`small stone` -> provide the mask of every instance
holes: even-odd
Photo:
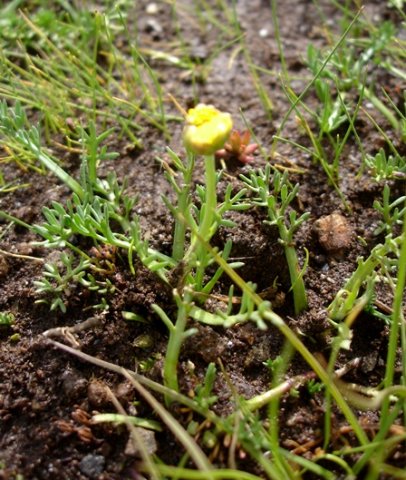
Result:
[[[17,251],[19,255],[32,255],[33,253],[33,247],[31,243],[27,242],[22,242],[17,245]]]
[[[226,348],[226,342],[223,336],[222,336],[211,328],[203,325],[198,325],[198,331],[192,336],[187,339],[186,344],[188,349],[192,352],[200,356],[206,363],[214,362],[221,356]]]
[[[82,473],[92,479],[96,479],[103,471],[105,464],[105,459],[102,455],[98,455],[88,454],[80,461],[79,468]]]
[[[15,213],[15,216],[26,223],[27,223],[31,224],[35,217],[35,210],[30,206],[27,205],[19,207]]]
[[[264,339],[258,342],[258,344],[254,345],[247,353],[244,359],[244,367],[247,368],[257,367],[270,358],[271,353],[270,350],[270,346],[267,340]]]
[[[0,254],[0,278],[3,277],[4,277],[8,274],[9,270],[9,265],[5,256]]]
[[[261,28],[258,33],[261,38],[265,38],[268,37],[269,33],[268,29],[266,28]]]
[[[143,442],[147,451],[151,455],[157,452],[157,443],[155,438],[155,434],[153,431],[144,429],[140,427],[135,427],[137,434]],[[136,444],[138,440],[134,440],[131,435],[130,436],[125,449],[125,454],[129,456],[140,456],[140,452]]]
[[[146,21],[145,26],[145,30],[146,32],[151,34],[153,39],[158,41],[161,37],[163,32],[163,29],[160,23],[156,20],[152,18],[151,18]]]
[[[196,61],[202,61],[206,60],[208,56],[208,52],[206,46],[202,45],[196,45],[191,48],[190,53],[190,58],[191,58]]]
[[[353,231],[346,218],[337,213],[332,213],[332,214],[322,217],[316,221],[314,227],[317,234],[320,245],[328,252],[342,253],[350,244],[353,236]]]
[[[363,373],[368,374],[372,372],[373,372],[377,365],[379,354],[379,350],[374,350],[367,355],[363,357],[362,358],[361,364],[360,368]]]
[[[94,380],[88,385],[88,401],[93,407],[98,409],[107,405],[111,403],[110,395],[104,383]]]
[[[61,377],[62,381],[62,387],[63,391],[67,397],[72,400],[77,398],[83,394],[86,390],[87,384],[87,380],[83,377],[81,377],[79,373],[74,370],[68,369],[62,373]]]
[[[126,402],[130,402],[133,397],[134,393],[134,388],[130,382],[126,381],[117,385],[115,389],[114,388],[114,392],[117,398],[121,403]]]
[[[150,2],[146,7],[146,13],[150,15],[156,15],[159,11],[159,9],[157,3],[153,2]]]
[[[152,348],[154,344],[154,341],[151,335],[147,334],[142,334],[138,336],[137,336],[133,342],[133,345],[138,348],[145,350]]]

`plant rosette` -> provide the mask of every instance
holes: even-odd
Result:
[[[242,163],[246,164],[253,163],[254,159],[253,154],[259,147],[257,143],[250,144],[250,133],[248,130],[241,132],[237,130],[233,130],[230,135],[228,141],[224,144],[224,148],[216,151],[216,158],[226,160],[235,159]]]

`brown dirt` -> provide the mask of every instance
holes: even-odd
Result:
[[[16,317],[12,327],[0,330],[0,463],[0,478],[13,479],[19,473],[26,479],[109,479],[137,478],[138,457],[125,452],[128,436],[125,429],[87,424],[86,419],[94,412],[114,412],[114,406],[97,391],[98,381],[109,386],[129,412],[138,395],[120,377],[82,362],[47,345],[39,334],[50,328],[75,325],[89,317],[95,297],[76,287],[67,299],[68,313],[50,312],[47,306],[33,303],[39,299],[31,281],[41,277],[42,264],[0,253],[0,312],[11,311]],[[329,353],[329,329],[325,309],[343,282],[355,268],[357,257],[367,254],[379,240],[372,234],[380,218],[371,205],[382,192],[365,177],[355,177],[360,165],[360,155],[355,141],[351,139],[345,149],[341,165],[341,189],[350,202],[352,213],[348,213],[320,167],[304,154],[288,145],[277,147],[281,158],[306,171],[291,177],[300,184],[300,201],[296,209],[310,212],[311,216],[296,236],[297,248],[303,260],[305,247],[310,253],[310,262],[305,278],[309,299],[309,310],[294,318],[284,255],[275,231],[263,223],[263,211],[235,214],[236,229],[220,229],[214,241],[220,246],[230,237],[233,241],[232,257],[246,257],[246,264],[240,272],[244,279],[257,282],[259,292],[268,289],[277,277],[279,291],[286,298],[277,309],[313,352]],[[109,299],[110,308],[98,326],[79,335],[83,351],[131,369],[136,369],[140,362],[154,359],[155,363],[147,374],[158,381],[167,339],[165,328],[150,310],[153,302],[171,310],[170,293],[148,272],[140,266],[135,277],[128,271],[125,259],[117,258],[117,270],[111,278],[117,290]],[[226,330],[196,324],[198,333],[185,343],[181,356],[182,388],[186,393],[201,380],[207,364],[220,358],[229,379],[238,393],[248,398],[269,388],[270,374],[264,362],[277,356],[283,344],[282,336],[272,327],[263,333],[250,324]],[[263,77],[275,108],[272,119],[266,118],[241,55],[227,68],[232,47],[215,57],[206,81],[193,83],[178,70],[160,61],[152,61],[165,89],[186,106],[201,100],[233,113],[238,128],[243,128],[238,113],[240,107],[266,150],[270,147],[271,139],[287,109],[287,103],[277,76]],[[170,189],[154,158],[164,154],[166,142],[160,133],[145,124],[142,137],[144,149],[130,152],[119,141],[110,140],[109,149],[120,153],[117,159],[102,166],[101,176],[112,170],[128,180],[129,191],[141,197],[135,211],[142,219],[142,226],[152,245],[167,253],[171,250],[172,220],[161,200],[161,194],[170,194]],[[288,0],[279,4],[280,29],[289,71],[295,76],[294,89],[300,92],[309,77],[304,61],[308,42],[321,46],[327,44],[316,8],[311,1]],[[377,386],[382,379],[387,345],[387,328],[383,322],[365,313],[356,320],[351,350],[340,356],[337,367],[356,357],[361,357],[361,364],[345,379],[369,386]],[[41,223],[41,208],[52,200],[64,201],[70,193],[52,177],[22,172],[12,163],[2,167],[6,178],[19,178],[31,186],[0,197],[0,208],[29,223]],[[323,397],[309,395],[304,387],[297,396],[282,399],[281,418],[282,445],[290,449],[314,440],[309,455],[320,444],[323,421]],[[274,37],[269,2],[258,0],[238,1],[238,11],[254,63],[278,71],[281,65]],[[146,1],[140,1],[133,16],[138,22],[140,44],[163,50],[177,37],[167,4],[159,2],[159,13],[152,18],[163,28],[159,34],[147,26]],[[56,260],[55,253],[30,245],[37,238],[20,227],[12,227],[1,239],[2,251]],[[194,22],[181,21],[185,40],[195,55],[205,59],[216,46],[217,30],[198,31]],[[317,220],[331,214],[345,216],[346,241],[337,248],[322,241]],[[159,456],[174,465],[183,453],[169,433],[156,434]],[[214,392],[220,398],[215,410],[222,415],[230,411],[232,396],[224,374],[219,373]],[[377,152],[382,140],[365,117],[359,129],[368,152]],[[393,13],[380,1],[365,1],[366,14],[375,19],[389,17]],[[283,132],[294,141],[307,145],[309,140],[299,131],[293,115]],[[123,310],[139,313],[149,320],[148,325],[126,322],[120,317]],[[180,123],[170,123],[171,147],[180,152]],[[333,25],[338,23],[339,13],[328,1],[319,4]],[[384,84],[394,92],[399,86],[395,79],[377,67]],[[231,165],[229,173],[238,185],[238,174],[249,171],[249,166]],[[289,370],[288,375],[304,372],[308,367],[297,357]],[[405,463],[406,453],[404,449],[393,453],[392,463],[400,467]],[[154,419],[154,413],[141,402],[136,415]],[[146,349],[136,347],[141,334],[148,334],[150,343]],[[64,160],[74,173],[77,169],[79,158],[72,156]],[[365,425],[374,425],[379,420],[372,414],[360,416]],[[332,422],[336,431],[345,426],[345,421],[338,413]],[[378,299],[390,306],[389,294],[383,290]],[[239,466],[258,473],[256,467],[241,460]],[[225,278],[217,293],[226,293],[228,282]],[[221,467],[227,456],[220,454],[215,461]],[[258,154],[254,165],[262,166],[266,163]],[[195,181],[202,181],[202,170],[198,167]],[[178,413],[178,419],[186,424],[187,416]],[[336,438],[337,446],[351,438]],[[12,333],[19,334],[19,341],[10,340]],[[259,35],[260,29],[268,29],[265,38]],[[195,370],[191,371],[189,362],[194,362]],[[391,128],[382,121],[388,134]]]

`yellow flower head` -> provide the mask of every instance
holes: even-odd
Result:
[[[207,155],[211,155],[223,147],[229,136],[233,125],[232,119],[230,114],[217,110],[213,105],[198,104],[195,108],[189,109],[186,116],[186,125],[183,134],[183,139],[186,149],[196,154]]]

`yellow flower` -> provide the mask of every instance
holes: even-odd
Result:
[[[186,116],[186,125],[183,134],[183,139],[186,149],[196,154],[207,155],[211,155],[223,147],[229,136],[233,125],[232,119],[230,114],[217,110],[213,105],[198,104],[195,108],[189,109]]]

